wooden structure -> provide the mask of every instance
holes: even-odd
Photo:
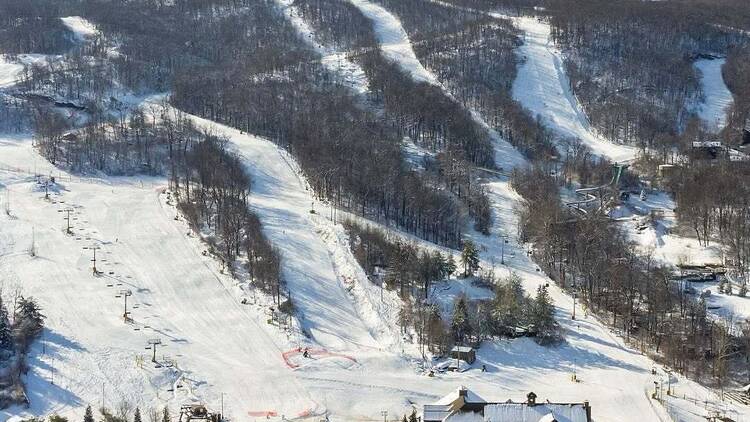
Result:
[[[451,350],[451,358],[453,359],[462,360],[472,365],[476,360],[476,352],[474,348],[467,346],[454,346]]]

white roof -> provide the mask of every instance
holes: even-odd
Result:
[[[529,406],[524,403],[505,403],[488,405],[484,409],[484,417],[485,421],[498,422],[550,422],[554,420],[558,422],[587,422],[587,417],[586,410],[582,404],[538,404],[534,406]]]
[[[464,387],[459,387],[448,394],[436,402],[435,405],[447,405],[452,403],[458,399],[460,390],[465,388],[466,392],[465,403],[486,403],[486,400],[479,396],[475,393],[469,390]]]
[[[472,347],[466,346],[454,346],[451,351],[457,351],[463,353],[467,353],[472,351],[473,349]]]

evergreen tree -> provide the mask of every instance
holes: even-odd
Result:
[[[9,318],[9,314],[7,308],[0,297],[0,350],[4,350],[11,351],[13,347],[13,341],[12,337],[11,324]]]
[[[90,405],[89,404],[86,408],[83,420],[83,422],[94,422],[94,419],[92,409]]]
[[[478,270],[479,266],[479,254],[476,246],[472,240],[466,240],[463,245],[461,259],[464,269],[464,278],[474,274]]]
[[[48,421],[51,422],[68,422],[68,419],[65,417],[55,414],[50,416],[49,415]]]
[[[142,422],[142,419],[140,410],[137,406],[135,410],[133,422]]]
[[[517,273],[513,272],[501,283],[497,285],[495,293],[496,293],[492,308],[492,315],[497,329],[504,334],[509,334],[511,329],[517,326],[529,318],[528,299],[522,284],[522,279]]]
[[[453,274],[454,274],[457,268],[457,267],[453,254],[448,254],[448,258],[445,262],[444,268],[443,270],[447,277],[449,277]]]
[[[171,419],[168,407],[166,405],[163,410],[162,422],[171,422]]]
[[[557,325],[554,316],[554,306],[552,300],[549,295],[547,287],[543,285],[537,289],[537,293],[534,299],[532,309],[532,315],[531,320],[535,327],[537,334],[538,341],[544,344],[554,342],[559,336]]]
[[[41,333],[43,326],[45,316],[41,314],[40,309],[33,298],[27,299],[20,296],[14,317],[14,322],[13,327],[19,349],[22,353],[26,351],[29,345],[34,338]]]
[[[413,410],[410,416],[409,417],[408,422],[418,422],[418,418],[417,415],[416,410]]]
[[[469,320],[468,309],[465,296],[461,296],[455,301],[451,326],[455,340],[458,342],[463,342],[464,338],[471,333],[471,328]]]

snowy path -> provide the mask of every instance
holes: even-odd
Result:
[[[718,132],[726,126],[728,109],[733,104],[733,97],[723,79],[722,72],[722,67],[726,60],[724,59],[700,59],[693,64],[700,72],[700,80],[705,99],[703,103],[699,104],[699,108],[698,112],[699,116],[706,124],[711,132]]]
[[[571,89],[568,78],[565,72],[561,53],[554,45],[551,39],[549,24],[532,17],[511,17],[495,14],[498,17],[511,19],[516,26],[525,33],[524,43],[517,52],[524,62],[518,70],[518,75],[513,85],[513,98],[518,101],[535,115],[540,115],[548,126],[561,136],[568,138],[578,138],[596,154],[615,162],[629,161],[636,157],[638,149],[634,147],[612,143],[595,134],[589,124],[586,116]]]
[[[385,8],[366,0],[348,0],[354,5],[369,19],[373,22],[374,31],[384,55],[387,59],[399,64],[404,71],[412,75],[413,79],[418,82],[426,82],[440,87],[447,96],[453,97],[451,93],[444,87],[432,72],[421,64],[414,51],[410,40],[399,19]],[[487,124],[480,114],[472,110],[472,117],[476,123],[487,130],[492,140],[495,153],[495,161],[498,166],[505,169],[510,169],[518,165],[523,165],[527,160],[509,143]]]
[[[365,94],[368,90],[368,82],[365,74],[362,68],[351,60],[346,57],[347,52],[343,51],[339,51],[329,46],[319,43],[316,39],[314,30],[307,24],[294,4],[294,0],[276,0],[284,11],[287,17],[298,32],[303,40],[313,47],[321,56],[321,63],[334,74],[342,78],[343,85],[348,86],[360,95]]]
[[[378,344],[354,307],[346,290],[336,274],[327,248],[314,228],[310,208],[314,201],[309,190],[298,175],[298,170],[287,153],[269,141],[242,133],[238,130],[192,116],[194,122],[216,134],[227,136],[243,159],[252,181],[251,208],[259,215],[264,231],[274,246],[281,250],[283,274],[305,329],[316,342],[330,349],[343,350],[354,348],[378,348]]]
[[[435,76],[422,65],[414,53],[410,39],[397,18],[386,9],[370,1],[364,0],[349,0],[349,2],[358,8],[362,14],[373,22],[375,32],[385,57],[397,63],[417,81],[435,84],[439,84]]]

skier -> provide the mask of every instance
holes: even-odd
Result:
[[[305,348],[303,353],[303,357],[305,358],[309,358],[309,353],[308,348]]]

